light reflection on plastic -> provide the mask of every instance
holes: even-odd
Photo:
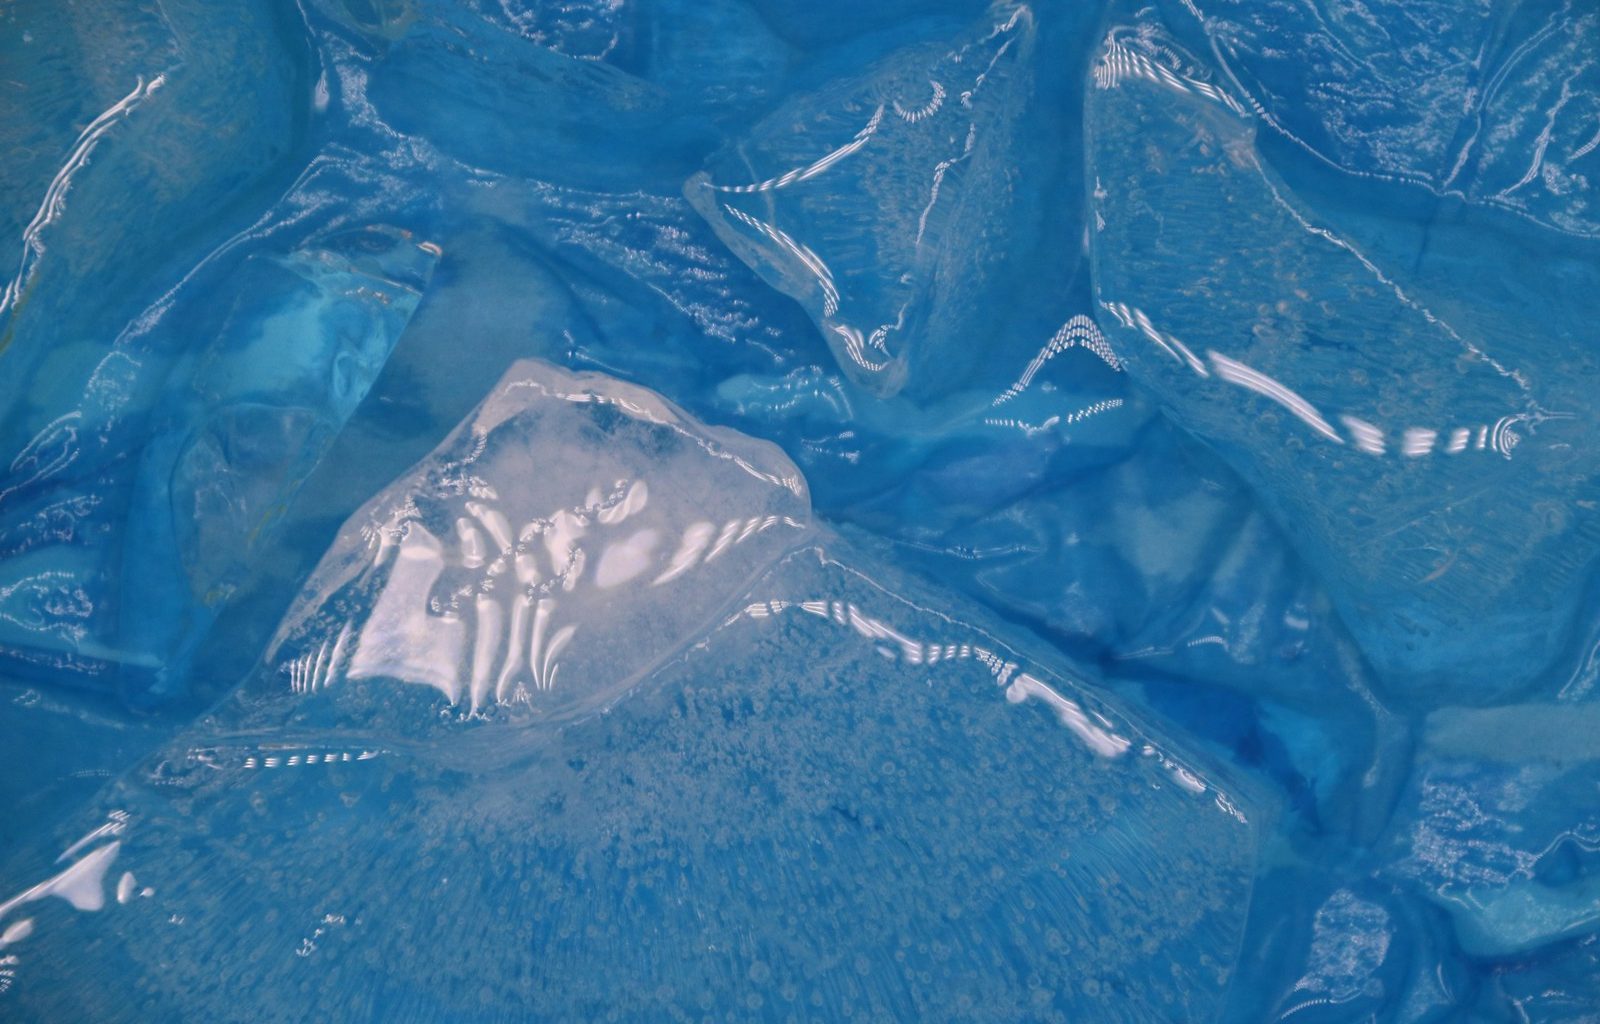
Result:
[[[53,876],[0,903],[0,951],[23,943],[35,933],[36,925],[32,917],[14,917],[13,911],[52,896],[63,900],[79,912],[98,912],[107,905],[105,880],[122,847],[121,835],[126,831],[130,819],[126,812],[118,810],[109,814],[107,822],[71,844],[57,859],[58,864],[87,847],[94,847]],[[126,904],[136,896],[147,897],[154,895],[152,888],[139,889],[134,874],[125,871],[114,888],[117,904]],[[15,955],[0,956],[0,994],[12,984],[19,960]]]
[[[1341,446],[1347,441],[1312,403],[1271,376],[1216,351],[1208,351],[1205,363],[1177,338],[1157,328],[1146,312],[1119,302],[1101,302],[1102,307],[1124,327],[1139,330],[1169,356],[1203,378],[1215,378],[1256,393],[1283,407],[1323,438]],[[1408,458],[1417,458],[1440,450],[1452,456],[1468,450],[1491,451],[1508,459],[1522,438],[1513,427],[1527,417],[1502,415],[1494,424],[1450,428],[1446,444],[1438,444],[1445,431],[1426,427],[1406,427],[1401,433],[1400,453]],[[1390,451],[1384,428],[1345,412],[1338,416],[1356,450],[1381,457]]]
[[[794,610],[815,616],[876,643],[880,655],[908,664],[933,666],[942,662],[974,659],[983,664],[1004,690],[1008,703],[1016,704],[1035,699],[1051,709],[1059,722],[1076,736],[1090,752],[1104,759],[1119,759],[1128,753],[1133,741],[1118,733],[1111,721],[1066,696],[986,646],[969,642],[924,642],[865,612],[855,603],[835,600],[768,600],[748,604],[729,620],[730,624],[741,619],[767,620]],[[1210,789],[1197,774],[1161,753],[1154,745],[1144,744],[1143,755],[1155,758],[1181,789],[1197,795]],[[1218,807],[1243,821],[1230,801]]]
[[[286,663],[292,691],[313,694],[342,679],[391,678],[435,688],[453,705],[465,702],[471,715],[496,705],[530,701],[533,694],[556,688],[561,658],[579,634],[579,623],[559,621],[566,595],[584,588],[611,590],[627,585],[665,586],[756,536],[776,528],[803,529],[804,524],[788,516],[771,515],[734,518],[719,524],[697,519],[667,544],[659,527],[622,529],[650,508],[649,487],[645,480],[620,480],[606,491],[592,486],[584,505],[528,520],[515,533],[507,516],[487,500],[464,503],[469,515],[454,520],[454,551],[417,520],[371,532],[368,539],[376,548],[372,570],[389,574],[358,634],[348,622],[334,638]],[[480,572],[482,579],[471,599],[442,606],[434,589],[451,564]],[[600,552],[591,560],[589,546]]]

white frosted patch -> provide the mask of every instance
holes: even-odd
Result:
[[[554,570],[558,575],[570,570],[574,561],[577,542],[585,533],[585,523],[579,516],[567,510],[563,509],[556,512],[552,518],[550,527],[545,535],[545,547]]]
[[[513,562],[515,574],[519,583],[530,586],[538,584],[543,577],[534,547],[529,543],[532,533],[531,529],[525,528],[522,537],[519,541]]]
[[[651,527],[640,530],[625,540],[612,544],[602,553],[596,573],[596,585],[602,589],[608,589],[635,579],[651,567],[653,553],[659,542],[659,532]]]
[[[628,516],[636,515],[644,510],[648,504],[649,496],[648,484],[643,479],[634,481],[630,486],[624,504]]]
[[[1333,893],[1314,915],[1311,945],[1307,958],[1307,973],[1295,984],[1295,991],[1326,996],[1330,1002],[1345,1002],[1355,998],[1369,985],[1387,956],[1391,931],[1390,915],[1382,906],[1360,899],[1347,888]]]
[[[116,899],[119,904],[125,904],[133,897],[137,885],[135,875],[131,872],[124,872],[118,882],[116,890]]]
[[[512,603],[512,616],[507,638],[507,655],[497,680],[495,691],[495,701],[503,702],[516,692],[517,686],[525,684],[527,672],[526,650],[533,605],[532,600],[525,594],[521,594]]]
[[[477,502],[468,502],[465,507],[480,522],[502,552],[512,548],[512,539],[510,525],[505,515],[497,509]]]
[[[541,663],[547,690],[554,687],[556,674],[559,667],[559,657],[576,634],[578,629],[577,625],[570,624],[559,628],[551,638],[550,642],[544,653]]]
[[[383,678],[431,687],[468,713],[526,706],[545,716],[602,707],[729,605],[747,580],[807,537],[809,515],[806,487],[798,471],[773,445],[696,423],[652,393],[609,379],[526,361],[517,365],[477,411],[416,468],[376,497],[347,523],[274,642],[271,657],[288,675],[293,693],[333,693],[343,680]],[[354,637],[347,660],[334,651],[345,632]]]
[[[502,644],[504,629],[504,611],[500,603],[487,594],[479,594],[474,602],[477,626],[472,660],[470,696],[472,709],[476,710],[481,706],[488,691],[490,679]]]
[[[351,678],[386,676],[435,687],[453,703],[460,692],[459,666],[465,642],[465,628],[461,622],[427,614],[428,593],[444,570],[444,551],[438,539],[419,523],[406,524],[385,588],[379,593],[363,628],[347,674]]]
[[[680,544],[665,570],[653,581],[655,585],[667,583],[693,568],[712,538],[715,528],[711,522],[699,521],[688,527],[683,534]]]
[[[478,568],[486,562],[483,537],[467,517],[457,517],[455,525],[462,564],[469,568]]]
[[[649,489],[646,480],[638,479],[630,482],[618,481],[618,488],[627,483],[627,490],[621,501],[611,503],[608,507],[603,508],[599,514],[600,521],[608,525],[616,525],[643,511],[648,503]]]

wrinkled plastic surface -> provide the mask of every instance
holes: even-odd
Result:
[[[190,657],[220,607],[245,578],[300,484],[371,387],[415,307],[436,258],[435,250],[391,228],[349,231],[283,257],[255,257],[241,269],[233,310],[223,319],[214,340],[176,358],[159,393],[144,410],[126,408],[141,367],[135,358],[113,351],[98,368],[81,401],[35,436],[12,464],[4,511],[3,652],[19,673],[116,690],[135,701],[180,690]]]
[[[1321,1021],[1591,1021],[1598,985],[1594,435],[1598,22],[1582,2],[1454,5],[1257,0],[1108,3],[430,0],[12,5],[0,17],[0,231],[12,247],[0,294],[0,1019],[770,1019],[807,1018]]]
[[[840,546],[807,526],[803,482],[771,445],[700,427],[640,388],[525,361],[429,459],[352,518],[295,605],[259,669],[234,694],[109,792],[104,821],[0,915],[30,922],[17,967],[22,1012],[42,1017],[295,1019],[306,1010],[342,1019],[661,1017],[736,995],[745,1012],[1009,1020],[1035,1013],[1078,1015],[1118,999],[1110,1019],[1207,1020],[1221,1001],[1249,896],[1257,810],[1237,789],[1060,673],[1024,657],[955,609],[931,606],[890,567],[844,565],[817,545]],[[278,993],[309,967],[317,979],[287,1002]],[[219,980],[218,960],[243,970]]]
[[[1157,393],[1176,418],[1252,480],[1273,513],[1307,538],[1305,550],[1377,667],[1416,685],[1493,686],[1517,665],[1547,662],[1560,647],[1597,551],[1591,494],[1596,474],[1589,422],[1567,405],[1572,378],[1594,379],[1580,338],[1561,329],[1524,337],[1461,333],[1364,254],[1360,245],[1330,230],[1262,159],[1257,146],[1257,122],[1231,88],[1155,36],[1119,26],[1108,34],[1087,108],[1096,296],[1131,372]]]
[[[969,375],[973,349],[961,344],[961,335],[975,327],[974,297],[997,261],[991,225],[1006,214],[1017,115],[1027,90],[1034,40],[1033,15],[1027,7],[996,8],[991,17],[956,44],[936,43],[898,53],[852,79],[783,105],[686,186],[686,195],[729,247],[774,285],[806,306],[845,372],[879,394],[894,394],[913,381],[918,392]]]

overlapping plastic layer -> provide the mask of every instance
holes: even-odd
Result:
[[[1560,330],[1536,336],[1484,336],[1441,319],[1353,243],[1325,225],[1262,159],[1257,148],[1257,120],[1231,89],[1155,36],[1119,26],[1106,37],[1088,107],[1097,300],[1131,372],[1162,398],[1176,420],[1211,444],[1252,482],[1279,520],[1307,539],[1305,547],[1375,664],[1414,685],[1492,685],[1518,665],[1548,662],[1563,642],[1600,543],[1590,497],[1596,473],[1590,423],[1550,397],[1548,361],[1577,353],[1586,340]],[[1591,375],[1589,366],[1566,364],[1561,372]]]
[[[1226,987],[1249,895],[1258,809],[1195,761],[1041,662],[1022,656],[939,597],[897,594],[891,567],[851,568],[824,551],[839,545],[808,527],[803,481],[771,445],[700,427],[642,388],[522,362],[435,454],[353,517],[292,611],[263,664],[235,694],[107,794],[106,817],[29,888],[0,906],[25,1013],[109,1020],[299,1015],[400,1020],[692,1015],[736,992],[743,1012],[761,1018],[800,1012],[966,1020],[1090,1012],[1115,993],[1114,1019],[1208,1020]],[[634,691],[613,713],[575,719]]]
[[[563,719],[604,708],[714,616],[734,591],[804,535],[810,521],[806,487],[797,469],[776,448],[724,431],[702,429],[652,393],[595,375],[572,376],[554,367],[519,362],[480,408],[415,469],[369,502],[348,522],[308,584],[311,596],[290,614],[287,632],[267,654],[294,692],[313,694],[375,679],[429,687],[470,715],[515,708],[542,720]]]
[[[1466,5],[1199,0],[1152,3],[706,0],[336,0],[106,4],[15,3],[0,13],[0,231],[13,247],[0,292],[0,1020],[683,1020],[1590,1021],[1600,1003],[1594,511],[1598,21],[1581,2]]]
[[[438,255],[436,247],[385,227],[349,230],[282,257],[254,257],[240,270],[233,310],[222,320],[215,339],[175,358],[153,393],[139,396],[145,368],[139,359],[114,349],[97,367],[81,399],[32,438],[10,464],[0,528],[6,559],[0,582],[0,649],[20,674],[119,690],[133,698],[175,691],[217,609],[248,575],[297,488],[371,387],[411,314]]]
[[[1593,706],[1565,707],[1555,704],[1529,704],[1486,709],[1444,708],[1429,715],[1423,732],[1424,746],[1406,791],[1407,814],[1395,840],[1402,851],[1394,873],[1417,880],[1452,917],[1464,947],[1476,955],[1515,957],[1560,940],[1593,932],[1600,923],[1600,878],[1596,874],[1595,852],[1600,843],[1600,820],[1583,796],[1600,783],[1593,736],[1596,714]]]
[[[892,394],[909,385],[924,392],[971,374],[972,353],[960,340],[975,324],[974,295],[1004,242],[989,227],[1009,211],[1008,156],[1015,144],[1016,119],[1027,93],[1034,34],[1032,11],[1019,5],[996,7],[990,21],[956,43],[938,42],[894,54],[855,77],[781,106],[686,185],[685,194],[729,246],[773,285],[805,304],[844,372],[878,394]]]
[[[1266,124],[1294,143],[1358,176],[1413,181],[1440,195],[1467,197],[1572,233],[1593,236],[1600,227],[1591,181],[1600,168],[1600,59],[1590,44],[1600,27],[1600,13],[1581,3],[1541,2],[1506,8],[1493,4],[1383,2],[1349,8],[1300,0],[1193,2],[1169,5],[1178,30],[1202,33],[1222,71]]]

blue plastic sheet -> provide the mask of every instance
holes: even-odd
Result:
[[[405,1020],[1588,1021],[1600,1005],[1600,662],[1594,325],[1600,321],[1600,17],[1577,1],[1470,5],[1263,0],[785,3],[768,0],[329,0],[104,4],[84,0],[1,11],[0,324],[0,1020]]]

